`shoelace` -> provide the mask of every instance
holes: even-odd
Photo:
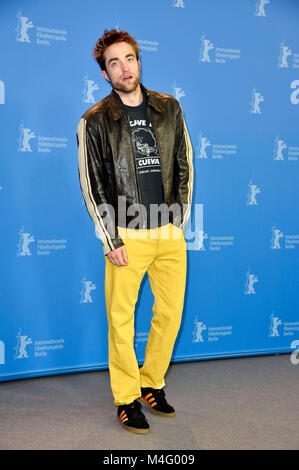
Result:
[[[128,405],[124,405],[124,408],[128,416],[134,418],[142,418],[140,411],[142,406],[138,401],[134,401],[132,404]]]
[[[165,398],[165,393],[163,389],[156,389],[155,391],[154,389],[152,393],[155,399],[157,397],[163,404],[167,405],[167,402]]]

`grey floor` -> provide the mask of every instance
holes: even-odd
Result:
[[[175,364],[170,365],[166,378],[166,390],[168,401],[176,407],[177,417],[168,419],[155,416],[143,405],[151,427],[150,433],[145,435],[132,434],[123,429],[116,418],[116,408],[113,404],[108,371],[101,371],[53,376],[0,383],[0,450],[40,449],[47,450],[76,450],[101,449],[105,450],[144,449],[148,450],[241,449],[299,449],[299,365],[291,364],[289,355],[276,355],[242,358],[224,359]]]

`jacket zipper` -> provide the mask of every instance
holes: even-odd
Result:
[[[162,162],[161,153],[159,147],[158,140],[156,136],[155,130],[151,119],[150,118],[148,111],[147,110],[149,120],[152,126],[153,131],[156,141],[158,152],[160,162],[161,172],[161,179],[163,192],[164,204],[165,202],[165,193],[164,176],[165,176],[164,174]]]
[[[157,146],[160,163],[161,171],[161,180],[163,195],[163,201],[165,205],[165,195],[164,174],[162,162],[162,159],[160,150],[157,137],[151,120],[150,120],[155,137]],[[164,217],[164,207],[163,205],[162,216],[162,220]]]
[[[139,201],[138,203],[141,204],[141,195],[139,183],[138,178],[136,163],[136,157],[132,140],[132,135],[129,120],[129,116],[126,112],[126,120],[129,132],[131,145],[134,162],[135,176],[138,193]],[[142,227],[144,224],[143,213],[141,213],[142,223]]]

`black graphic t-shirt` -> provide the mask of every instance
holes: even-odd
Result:
[[[146,207],[147,217],[142,228],[154,228],[163,224],[163,218],[161,215],[161,211],[157,212],[158,217],[150,217],[150,204],[156,204],[158,205],[163,204],[164,200],[160,159],[158,151],[157,144],[153,131],[151,123],[149,121],[146,108],[147,104],[147,97],[143,93],[143,101],[139,106],[133,107],[124,105],[129,115],[130,125],[132,133],[132,139],[135,153],[137,173],[141,196],[141,203]]]

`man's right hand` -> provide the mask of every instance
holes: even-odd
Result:
[[[108,253],[107,256],[110,262],[115,265],[118,266],[124,266],[128,265],[128,260],[127,253],[125,245],[122,246]]]

